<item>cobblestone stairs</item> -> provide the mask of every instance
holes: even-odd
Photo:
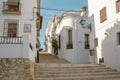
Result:
[[[58,57],[52,57],[51,55],[52,60],[49,60],[49,56],[48,59],[46,56],[46,60],[44,60],[40,63],[35,64],[35,80],[120,80],[120,72],[117,72],[117,71],[110,68],[106,67],[102,65],[92,64],[72,64],[64,60],[62,61],[63,60],[56,58]],[[55,60],[57,61],[54,61]]]

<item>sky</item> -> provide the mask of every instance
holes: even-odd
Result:
[[[40,38],[41,48],[45,49],[45,44],[44,46],[45,38],[46,24],[50,19],[51,21],[52,16],[57,14],[64,13],[64,12],[65,11],[74,10],[82,10],[80,9],[84,6],[87,6],[88,4],[87,0],[41,0],[41,7],[40,5],[41,9],[40,12],[41,10],[41,14],[43,17],[43,22],[42,29],[40,31]],[[64,11],[47,10],[42,8],[44,8],[50,9],[65,10]]]

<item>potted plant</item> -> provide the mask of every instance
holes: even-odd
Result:
[[[68,43],[66,47],[68,48],[66,49],[72,49],[73,48],[73,44],[72,43]]]

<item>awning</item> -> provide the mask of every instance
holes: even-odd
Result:
[[[7,3],[9,5],[16,5],[17,6],[19,4],[20,0],[8,0]]]

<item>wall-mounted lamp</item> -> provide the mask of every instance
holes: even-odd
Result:
[[[33,7],[33,18],[29,20],[31,21],[34,20],[35,17],[34,12],[35,14],[35,9],[41,9],[38,7]],[[38,15],[38,12],[36,12],[36,15]]]
[[[79,22],[83,28],[87,28],[90,29],[91,32],[92,27],[91,29],[91,24],[87,23],[87,21],[83,19],[82,18]]]

